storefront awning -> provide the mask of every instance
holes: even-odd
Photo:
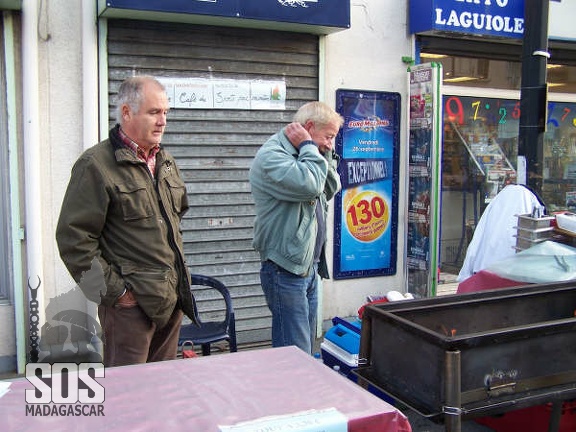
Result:
[[[21,10],[22,8],[22,0],[0,0],[0,10],[9,10],[7,9]]]
[[[138,19],[173,22],[183,22],[199,24],[244,27],[289,31],[295,31],[319,34],[326,34],[350,28],[350,0],[269,0],[265,2],[261,0],[189,0],[185,2],[178,0],[149,0],[145,2],[138,0],[98,0],[98,12],[100,16],[110,18]]]

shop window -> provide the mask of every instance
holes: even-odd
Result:
[[[442,179],[442,231],[441,247],[442,267],[457,273],[461,264],[476,224],[491,199],[509,183],[516,183],[520,110],[520,102],[514,99],[444,95],[443,124]],[[543,180],[540,195],[549,212],[568,210],[576,212],[576,103],[549,100],[547,108],[547,122],[543,145]]]
[[[521,76],[522,66],[520,62],[504,61],[491,59],[462,57],[437,54],[421,53],[421,62],[440,62],[443,67],[443,81],[445,85],[449,85],[514,90],[521,90]],[[550,93],[576,93],[576,67],[549,62],[547,66],[547,80]]]
[[[447,65],[443,67],[443,72],[444,82],[456,83],[460,82],[481,81],[488,79],[489,65],[489,60],[485,59],[470,59],[458,57],[451,57],[449,61],[443,62]]]
[[[516,182],[516,163],[518,148],[518,138],[520,111],[519,101],[507,99],[483,98],[460,96],[444,96],[444,120],[442,185],[445,190],[465,190],[479,195],[482,208],[507,184]]]
[[[543,178],[542,195],[549,211],[568,210],[576,212],[576,103],[556,102],[548,102],[548,117],[546,131],[544,135],[543,164]]]
[[[483,208],[506,184],[516,182],[516,164],[517,160],[520,111],[520,101],[512,99],[445,95],[444,100],[443,169],[442,175],[443,179],[442,186],[444,190],[464,190],[480,194],[480,202]],[[549,101],[547,109],[548,117],[544,137],[543,184],[542,197],[550,211],[563,210],[576,211],[576,205],[571,203],[576,200],[576,103]]]

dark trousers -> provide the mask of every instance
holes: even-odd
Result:
[[[129,308],[121,307],[111,307],[99,305],[98,312],[104,336],[104,366],[108,367],[159,361],[175,359],[177,354],[178,340],[183,314],[181,309],[176,308],[165,327],[159,328],[148,317],[138,305]]]

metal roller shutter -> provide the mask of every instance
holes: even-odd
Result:
[[[121,81],[134,73],[168,77],[256,80],[286,80],[286,110],[171,109],[163,144],[176,158],[187,185],[191,207],[183,222],[186,257],[192,272],[216,277],[229,287],[234,303],[239,344],[269,343],[271,322],[259,281],[259,258],[251,246],[254,212],[248,177],[249,166],[257,150],[269,136],[291,120],[293,113],[301,104],[318,98],[318,36],[309,34],[143,21],[108,20],[108,59],[111,127],[115,121],[115,95]],[[199,308],[217,315],[221,312],[222,306],[198,293]]]

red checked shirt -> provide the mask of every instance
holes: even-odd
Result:
[[[119,134],[123,144],[135,154],[141,161],[145,162],[153,178],[155,176],[156,158],[156,154],[160,151],[160,147],[161,146],[157,145],[150,149],[150,150],[147,156],[143,149],[136,143],[132,140],[125,134],[121,128],[119,130]]]

